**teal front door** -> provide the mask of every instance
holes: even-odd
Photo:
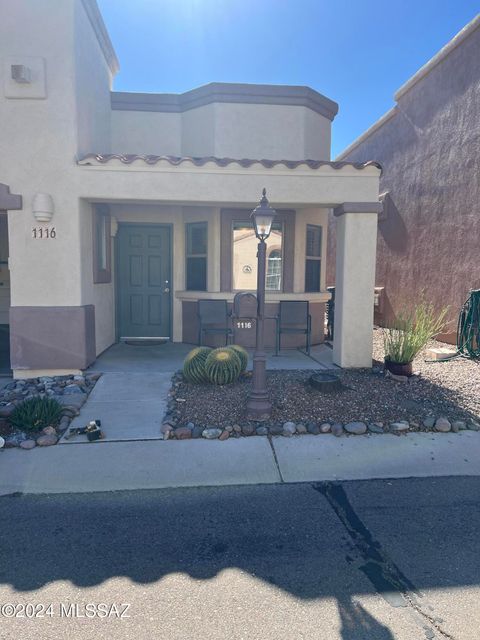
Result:
[[[118,329],[120,338],[171,337],[171,230],[170,226],[154,225],[135,225],[125,224],[119,226],[117,238],[117,279]]]

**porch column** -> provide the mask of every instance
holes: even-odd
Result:
[[[338,366],[351,368],[372,367],[374,296],[377,230],[377,218],[382,208],[381,202],[347,202],[334,208],[334,215],[337,219],[336,230],[336,262],[333,360]]]

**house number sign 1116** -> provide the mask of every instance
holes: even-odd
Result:
[[[50,227],[32,227],[32,235],[33,239],[55,239],[57,234],[54,226]]]

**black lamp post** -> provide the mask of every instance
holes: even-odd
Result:
[[[266,194],[266,190],[264,187],[262,198],[259,205],[253,210],[251,216],[256,236],[259,240],[257,258],[258,263],[257,270],[257,308],[256,331],[256,344],[253,359],[253,370],[252,389],[247,404],[247,420],[263,421],[269,418],[271,410],[271,404],[269,400],[266,385],[266,354],[264,348],[264,322],[265,300],[266,270],[266,241],[270,234],[273,220],[277,212],[270,207]]]

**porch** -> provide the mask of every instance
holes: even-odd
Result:
[[[119,342],[109,348],[99,356],[88,371],[98,371],[105,374],[114,373],[139,374],[146,373],[172,373],[182,368],[184,359],[188,352],[197,345],[193,344],[167,342],[157,345],[131,345],[124,342]],[[267,369],[271,370],[320,369],[336,369],[332,359],[332,350],[326,343],[312,346],[310,356],[297,349],[290,349],[282,350],[277,357],[272,349],[267,352]],[[248,370],[252,368],[252,352],[250,350]]]
[[[368,367],[371,362],[374,275],[380,167],[370,164],[247,161],[191,158],[90,156],[79,161],[83,187],[81,197],[61,205],[70,210],[71,229],[79,230],[62,243],[50,237],[42,244],[32,244],[44,273],[54,268],[70,276],[55,280],[47,290],[31,273],[22,278],[19,246],[25,233],[22,220],[13,212],[9,240],[12,295],[10,312],[11,364],[15,378],[78,373],[99,359],[94,368],[102,369],[106,360],[115,362],[123,345],[104,352],[124,338],[167,338],[174,343],[198,343],[198,307],[202,300],[222,300],[230,313],[236,292],[254,290],[256,279],[256,242],[249,217],[265,184],[277,212],[274,229],[267,245],[266,311],[265,342],[272,351],[275,344],[275,322],[283,302],[307,302],[311,323],[311,345],[320,345],[324,337],[324,311],[329,298],[326,279],[328,219],[332,211],[337,221],[335,332],[332,361],[340,367]],[[254,331],[236,327],[235,342],[253,348]],[[305,335],[284,335],[281,346],[303,348]],[[128,349],[139,361],[139,366],[160,367],[160,360]],[[270,366],[289,368],[280,355]],[[171,371],[179,368],[181,357],[167,366]]]

